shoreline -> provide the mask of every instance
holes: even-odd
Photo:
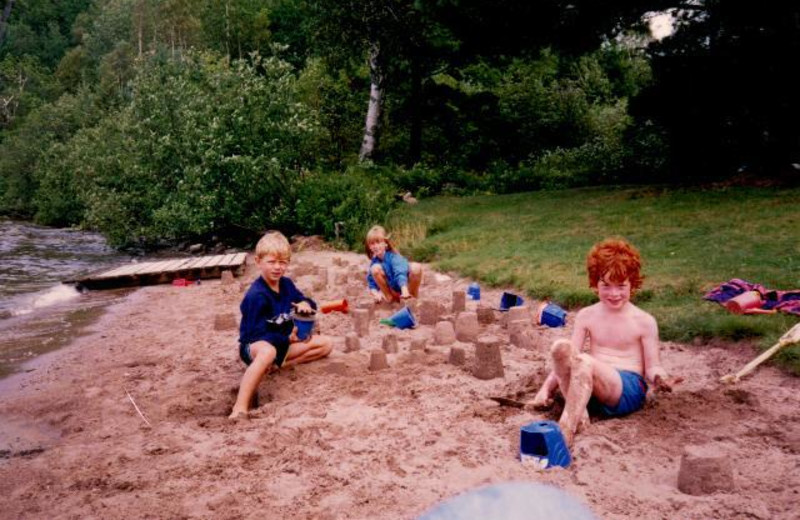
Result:
[[[112,307],[91,327],[91,333],[38,361],[37,371],[20,374],[10,392],[0,391],[0,416],[10,432],[19,436],[27,427],[39,437],[0,454],[0,502],[8,517],[199,518],[414,518],[449,496],[483,485],[512,481],[536,481],[561,488],[605,519],[716,518],[793,518],[800,478],[795,470],[800,461],[800,381],[768,365],[733,388],[717,385],[718,376],[744,365],[753,353],[664,342],[664,361],[670,371],[688,377],[682,386],[629,418],[596,421],[575,440],[572,466],[539,472],[518,460],[520,425],[555,417],[497,405],[488,396],[530,392],[546,374],[545,352],[550,342],[570,330],[536,327],[532,349],[503,346],[504,377],[483,381],[471,375],[472,343],[454,343],[467,353],[468,365],[454,366],[448,362],[449,346],[434,345],[431,325],[401,332],[376,323],[393,310],[379,308],[359,351],[345,352],[344,336],[352,332],[351,317],[335,313],[318,316],[320,330],[336,339],[331,358],[273,373],[259,386],[260,405],[246,422],[226,420],[244,369],[235,348],[238,331],[230,326],[231,315],[236,323],[242,292],[255,275],[251,270],[232,285],[210,282],[194,287],[151,286],[141,288]],[[346,297],[356,303],[363,293],[364,255],[329,251],[294,253],[289,276],[319,301]],[[735,477],[733,489],[699,497],[685,495],[675,487],[683,446],[714,445],[729,454]],[[456,279],[439,283],[430,275],[423,282],[422,297],[449,302],[454,290],[467,288],[468,280]],[[395,334],[400,351],[389,355],[389,369],[368,371],[370,352]],[[502,323],[485,325],[485,332],[509,338]],[[326,266],[329,282],[323,287],[313,266]],[[502,290],[483,289],[484,301],[494,301]],[[413,353],[411,341],[424,340],[425,350]],[[149,427],[136,412],[128,393],[150,423]]]
[[[85,322],[79,322],[71,332],[69,337],[59,339],[60,345],[55,348],[37,354],[33,357],[16,365],[17,369],[0,378],[0,397],[8,391],[12,391],[15,384],[22,384],[35,375],[33,372],[50,369],[62,356],[66,356],[70,350],[80,348],[83,339],[92,336],[98,332],[95,328],[101,326],[108,317],[119,308],[128,304],[130,298],[135,295],[136,290],[127,290],[125,294],[121,294],[108,302],[96,303],[86,307],[73,309],[70,313],[81,312],[89,312],[96,313]]]

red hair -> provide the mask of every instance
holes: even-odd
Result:
[[[597,288],[599,281],[608,275],[608,281],[615,283],[622,283],[627,280],[630,284],[632,293],[642,286],[643,278],[641,274],[641,257],[639,251],[624,239],[610,238],[602,241],[594,245],[587,256],[587,269],[589,277],[589,284],[591,288]]]

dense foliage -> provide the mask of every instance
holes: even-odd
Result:
[[[679,24],[675,34],[658,43],[645,35],[645,14],[674,5],[660,0],[523,2],[467,0],[83,0],[63,5],[52,0],[4,0],[0,28],[0,212],[58,225],[82,225],[102,230],[116,245],[151,244],[214,235],[248,237],[269,228],[339,237],[353,244],[367,224],[382,219],[403,191],[423,196],[440,193],[511,192],[619,182],[683,181],[694,177],[728,177],[744,167],[767,176],[798,162],[797,102],[792,94],[786,65],[798,49],[798,8],[747,10],[715,0],[706,0],[672,12]],[[368,99],[374,122],[368,136],[375,146],[364,151]]]

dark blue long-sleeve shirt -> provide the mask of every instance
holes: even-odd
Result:
[[[281,277],[279,281],[279,292],[273,291],[261,276],[252,283],[239,307],[243,316],[240,325],[240,343],[249,344],[263,339],[277,348],[289,348],[289,337],[293,328],[293,323],[290,315],[293,309],[292,304],[306,301],[316,310],[317,304],[301,292],[289,278]]]

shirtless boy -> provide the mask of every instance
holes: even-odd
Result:
[[[660,359],[657,322],[653,317],[630,302],[631,297],[642,284],[640,253],[623,239],[607,239],[593,246],[587,257],[587,266],[590,287],[598,294],[599,301],[576,314],[574,331],[570,340],[562,339],[555,341],[551,348],[553,369],[532,402],[533,407],[540,409],[551,407],[555,390],[559,388],[565,399],[565,406],[559,424],[567,444],[571,445],[577,430],[588,423],[587,405],[606,416],[621,416],[637,411],[644,405],[649,382],[657,391],[671,391],[671,386],[681,380],[668,378]],[[588,353],[582,351],[588,338]]]

